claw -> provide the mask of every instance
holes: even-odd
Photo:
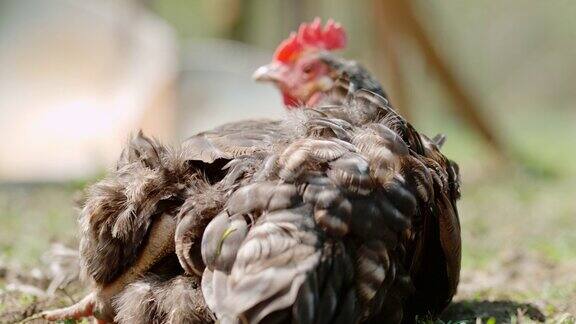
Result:
[[[70,319],[74,319],[78,320],[85,317],[93,316],[93,314],[95,303],[95,293],[91,293],[85,297],[77,303],[71,306],[59,309],[46,311],[42,312],[41,317],[49,321],[56,321]]]

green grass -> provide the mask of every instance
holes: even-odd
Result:
[[[0,260],[7,262],[14,261],[27,266],[37,265],[39,256],[46,251],[51,242],[73,242],[76,236],[75,211],[73,199],[76,188],[69,186],[43,185],[39,187],[32,186],[16,187],[9,187],[5,186],[0,188]]]

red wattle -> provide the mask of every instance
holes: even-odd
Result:
[[[298,100],[294,97],[287,93],[283,92],[282,95],[284,104],[288,109],[292,109],[298,107],[299,105]]]

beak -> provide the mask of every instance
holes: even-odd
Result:
[[[272,82],[279,81],[280,77],[280,72],[281,68],[278,64],[272,63],[270,64],[259,67],[254,73],[252,77],[254,79],[253,80],[261,82]]]

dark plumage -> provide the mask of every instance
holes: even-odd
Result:
[[[334,78],[337,79],[344,75],[346,75],[349,79],[349,86],[353,86],[355,89],[349,89],[343,88],[343,90],[353,90],[351,91],[362,89],[375,93],[388,100],[390,100],[380,84],[362,65],[355,61],[343,59],[329,52],[323,52],[318,55],[320,60],[330,66],[333,71]],[[344,92],[342,95],[346,95]]]
[[[267,155],[257,159],[240,155],[235,160],[251,159],[246,168],[252,170],[266,170],[266,175],[248,171],[242,181],[246,184],[234,192],[227,201],[223,211],[206,229],[202,243],[202,254],[206,267],[202,285],[207,304],[222,322],[273,322],[278,320],[311,323],[326,323],[388,320],[393,323],[418,314],[436,315],[447,305],[454,293],[458,279],[460,256],[459,226],[455,205],[458,195],[456,167],[439,152],[435,143],[420,135],[388,106],[384,98],[365,90],[358,90],[342,98],[343,105],[301,111],[282,124],[269,146],[269,156],[277,157],[273,168],[265,168]]]

